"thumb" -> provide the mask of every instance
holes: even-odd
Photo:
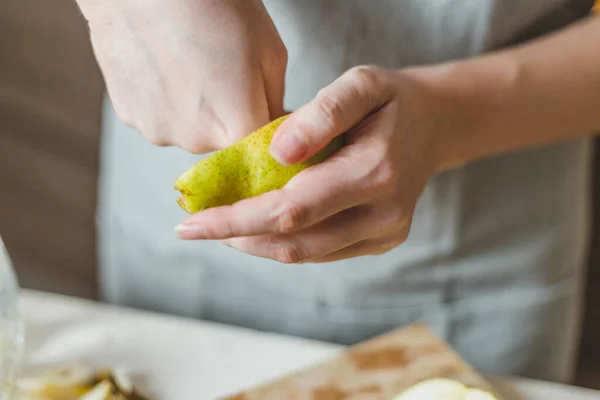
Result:
[[[338,136],[343,134],[359,123],[374,110],[388,102],[392,96],[392,85],[386,82],[389,72],[375,67],[357,67],[347,72],[327,87],[321,90],[313,100],[289,116],[282,124],[274,136],[270,148],[271,154],[277,161],[284,165],[290,165],[304,161],[317,153]]]

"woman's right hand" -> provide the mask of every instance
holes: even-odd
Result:
[[[109,94],[116,112],[125,123],[135,128],[152,143],[162,146],[174,145],[194,153],[206,153],[232,144],[261,126],[283,114],[284,79],[287,62],[287,51],[261,0],[230,0],[226,1],[206,0],[78,0],[81,9],[88,21],[94,50],[104,76]]]

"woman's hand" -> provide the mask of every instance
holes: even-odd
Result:
[[[286,50],[261,0],[233,0],[225,1],[203,0],[188,1],[184,0],[77,0],[89,23],[93,47],[106,81],[109,94],[118,115],[126,123],[136,128],[151,142],[158,145],[174,145],[194,153],[204,153],[228,146],[283,113],[284,78],[287,60]]]
[[[438,166],[432,140],[438,121],[429,92],[410,71],[397,72],[373,67],[360,67],[351,70],[319,93],[314,100],[290,116],[282,125],[274,137],[271,149],[273,156],[284,164],[292,164],[304,160],[317,152],[336,136],[346,134],[347,145],[323,163],[305,170],[291,180],[283,189],[239,202],[231,206],[210,209],[188,217],[177,229],[182,239],[223,239],[226,244],[244,252],[286,263],[327,262],[365,255],[384,253],[403,243],[407,238],[415,205],[429,178]]]

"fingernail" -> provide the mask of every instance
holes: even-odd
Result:
[[[205,231],[203,227],[199,225],[187,224],[180,224],[175,227],[175,232],[179,238],[185,240],[196,239],[200,239],[204,238]]]
[[[306,154],[308,147],[304,139],[294,132],[285,132],[285,133],[276,138],[271,145],[271,149],[270,150],[273,157],[282,164],[287,165],[293,164],[301,160],[302,157]]]

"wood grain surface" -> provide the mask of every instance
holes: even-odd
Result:
[[[353,347],[333,360],[282,378],[278,380],[230,397],[224,400],[390,400],[408,388],[424,380],[434,378],[451,378],[470,386],[493,391],[489,383],[468,365],[445,343],[432,333],[426,325],[416,324],[393,331]]]

